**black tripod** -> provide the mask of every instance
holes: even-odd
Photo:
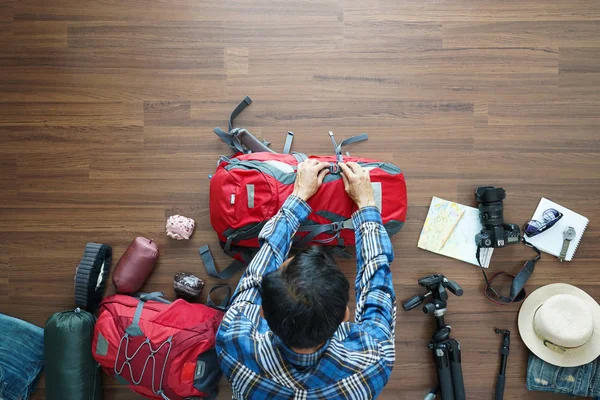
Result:
[[[447,307],[448,293],[447,289],[456,296],[461,296],[463,292],[462,288],[455,282],[447,279],[444,275],[435,274],[420,279],[418,283],[429,291],[425,295],[415,296],[403,304],[403,308],[407,311],[419,306],[427,297],[432,296],[432,301],[424,305],[422,309],[424,313],[429,315],[433,314],[436,322],[436,329],[428,346],[432,350],[435,360],[442,400],[466,400],[461,364],[461,355],[459,342],[450,337],[451,326],[445,324],[444,317]]]

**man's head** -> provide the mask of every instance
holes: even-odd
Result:
[[[270,328],[287,346],[302,349],[318,346],[329,340],[346,317],[347,305],[349,297],[349,283],[337,265],[332,255],[320,247],[311,247],[300,252],[278,270],[265,276],[262,282],[262,290],[263,314]]]

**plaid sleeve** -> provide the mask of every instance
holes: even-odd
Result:
[[[354,213],[352,217],[355,228],[357,260],[357,275],[355,284],[356,296],[356,312],[355,319],[357,324],[363,324],[365,330],[380,340],[394,340],[396,313],[396,299],[389,266],[394,257],[393,248],[388,235],[382,224],[380,212],[376,207],[364,207]]]
[[[237,304],[246,302],[261,305],[260,288],[263,276],[278,269],[286,258],[289,252],[293,238],[300,224],[310,214],[311,209],[305,201],[295,196],[289,196],[278,213],[267,222],[259,234],[259,239],[261,247],[240,280],[231,302],[232,307]]]

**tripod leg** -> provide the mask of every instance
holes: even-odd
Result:
[[[455,400],[465,400],[466,398],[463,377],[461,363],[461,357],[460,346],[459,342],[454,339],[450,339],[448,342],[448,355],[450,363],[450,368],[452,376],[452,384],[453,382]]]
[[[455,400],[454,393],[450,364],[447,345],[444,343],[434,343],[432,348],[434,355],[442,400]]]

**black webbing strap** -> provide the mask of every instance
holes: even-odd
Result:
[[[343,222],[334,222],[329,224],[309,225],[300,226],[296,232],[309,232],[304,236],[295,240],[294,245],[296,247],[304,247],[316,237],[320,234],[327,232],[339,232],[343,227]]]
[[[294,135],[294,133],[290,131],[288,131],[285,142],[283,150],[283,154],[288,154],[290,153]]]
[[[226,267],[223,271],[219,272],[216,267],[213,257],[211,253],[208,244],[199,248],[199,252],[201,259],[208,274],[212,277],[220,279],[228,279],[230,278],[239,271],[246,267],[248,265],[238,260],[235,260]]]
[[[510,297],[502,296],[492,287],[491,282],[488,278],[484,268],[482,266],[480,259],[480,254],[481,246],[478,245],[476,253],[476,257],[483,274],[486,285],[486,295],[490,291],[497,297],[500,303],[504,303],[506,304],[523,301],[526,296],[526,292],[524,288],[528,280],[532,274],[535,268],[535,264],[541,259],[541,252],[532,244],[526,241],[523,237],[522,242],[527,246],[533,249],[537,254],[533,259],[526,261],[524,265],[513,279],[510,288]]]
[[[221,128],[217,127],[213,130],[224,142],[228,144],[231,149],[236,152],[247,152],[236,137],[237,132],[234,132],[233,126],[233,122],[238,115],[248,106],[252,103],[251,97],[246,96],[235,108],[230,115],[229,120],[229,132],[224,132]]]
[[[212,287],[209,292],[207,296],[206,305],[210,307],[218,309],[222,311],[227,311],[231,297],[232,292],[230,286],[226,284],[220,284]],[[222,288],[227,288],[227,293],[219,305],[216,305],[212,299],[211,295],[214,291],[220,289],[224,289]]]

